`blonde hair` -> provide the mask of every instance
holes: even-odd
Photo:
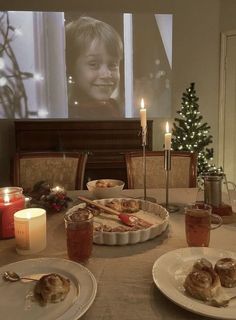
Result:
[[[123,44],[120,36],[116,30],[110,25],[102,21],[89,17],[84,16],[76,20],[71,22],[66,25],[66,56],[67,76],[73,75],[74,67],[76,61],[80,54],[84,52],[91,44],[95,40],[101,41],[104,44],[107,51],[112,57],[117,58],[121,60],[123,56]]]

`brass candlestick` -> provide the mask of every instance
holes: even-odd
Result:
[[[143,179],[144,195],[144,199],[145,201],[147,197],[146,194],[146,135],[147,129],[143,127],[142,128],[142,142],[143,158]]]
[[[143,180],[143,188],[144,192],[143,197],[139,197],[142,199],[146,201],[156,202],[156,199],[152,197],[147,197],[147,193],[146,178],[146,138],[147,128],[142,127],[142,132],[141,130],[142,138],[142,162]]]
[[[179,207],[175,205],[171,204],[169,204],[169,173],[171,169],[171,149],[170,151],[169,149],[164,151],[164,167],[166,174],[166,197],[165,208],[170,212],[177,212],[179,209]]]

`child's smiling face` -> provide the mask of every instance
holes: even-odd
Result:
[[[76,62],[75,79],[78,86],[79,90],[83,91],[86,96],[93,99],[98,100],[108,100],[116,88],[118,84],[120,79],[120,75],[119,68],[120,60],[111,56],[107,51],[104,45],[94,41],[87,50],[85,50],[78,58]]]

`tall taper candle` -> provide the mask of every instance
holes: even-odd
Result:
[[[142,97],[141,102],[140,114],[141,126],[143,130],[145,130],[147,125],[146,112],[145,103],[144,105],[144,100]]]
[[[166,126],[165,141],[165,150],[171,150],[171,141],[172,135],[169,131],[169,126],[168,122],[166,122]]]

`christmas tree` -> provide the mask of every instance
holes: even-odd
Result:
[[[198,176],[205,174],[212,174],[216,173],[221,172],[221,169],[217,169],[214,164],[210,163],[213,159],[213,148],[207,148],[213,141],[212,137],[209,133],[210,126],[206,122],[202,123],[203,117],[200,115],[198,101],[198,97],[196,96],[195,85],[194,83],[191,83],[189,88],[187,88],[182,97],[181,110],[176,112],[181,116],[175,119],[173,126],[172,134],[173,132],[172,146],[173,150],[196,152],[198,155],[198,168],[197,172]]]

